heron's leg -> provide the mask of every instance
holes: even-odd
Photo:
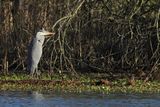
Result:
[[[41,73],[38,69],[37,67],[36,70],[36,78],[40,78],[40,75]]]
[[[37,70],[39,69],[35,68],[35,76],[37,79]]]
[[[33,79],[35,71],[36,70],[33,66],[31,69],[30,75]]]
[[[41,71],[37,69],[37,75],[40,76],[41,75]]]

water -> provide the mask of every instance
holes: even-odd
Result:
[[[143,94],[112,94],[106,95],[102,94],[90,93],[84,93],[80,94],[74,93],[61,93],[57,92],[43,93],[44,94],[37,92],[0,92],[0,107],[160,107],[160,94],[149,94],[151,95]]]

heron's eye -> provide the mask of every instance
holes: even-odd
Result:
[[[39,39],[38,42],[41,42]]]

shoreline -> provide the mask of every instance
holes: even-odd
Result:
[[[134,84],[128,84],[128,79],[121,79],[110,81],[109,81],[106,79],[95,79],[87,77],[89,75],[85,76],[81,76],[79,79],[73,78],[67,75],[63,75],[63,79],[58,75],[53,75],[55,76],[51,78],[45,75],[40,79],[30,79],[24,74],[25,75],[19,74],[20,75],[12,74],[14,75],[4,76],[0,76],[0,91],[53,91],[72,92],[76,92],[80,93],[85,92],[90,92],[107,93],[105,94],[112,93],[160,93],[160,82],[158,81],[148,81],[144,83],[144,81],[142,80],[136,80],[135,79]]]

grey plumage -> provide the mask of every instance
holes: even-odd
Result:
[[[40,72],[38,72],[38,64],[42,55],[43,45],[46,35],[47,36],[55,34],[47,31],[46,32],[43,28],[43,30],[38,31],[36,35],[32,40],[29,46],[28,53],[28,59],[27,57],[28,62],[28,66],[27,68],[30,73],[32,76],[36,73],[38,75],[40,75]]]

